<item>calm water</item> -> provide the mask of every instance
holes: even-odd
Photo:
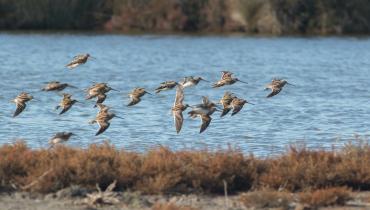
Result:
[[[13,142],[17,139],[24,139],[31,147],[46,147],[48,139],[57,131],[71,131],[77,134],[68,144],[76,146],[83,146],[108,140],[119,147],[141,151],[151,147],[165,145],[175,149],[192,148],[207,148],[212,149],[225,148],[228,144],[239,147],[244,151],[262,155],[277,153],[285,149],[291,143],[302,142],[313,148],[344,144],[357,133],[368,140],[370,135],[370,38],[270,38],[224,37],[160,36],[87,35],[49,34],[6,34],[0,34],[0,120],[0,144]],[[255,104],[245,106],[240,113],[232,117],[219,118],[216,113],[210,126],[203,134],[198,134],[200,122],[186,117],[181,134],[176,135],[170,111],[174,98],[175,91],[168,91],[154,96],[146,95],[138,105],[129,108],[124,105],[128,103],[127,93],[135,87],[141,86],[153,91],[160,82],[167,80],[178,80],[188,75],[201,76],[210,81],[219,80],[221,69],[230,69],[238,77],[250,84],[238,83],[218,89],[211,89],[209,83],[201,83],[193,88],[186,89],[185,103],[199,104],[202,94],[218,101],[225,91],[231,91]],[[113,119],[110,127],[102,136],[94,137],[98,125],[89,125],[88,121],[95,117],[97,110],[93,108],[94,101],[84,101],[83,89],[89,86],[94,82],[106,82],[122,92],[110,92],[106,101],[116,113],[126,119]],[[59,116],[54,108],[62,98],[54,92],[39,92],[45,83],[54,80],[67,82],[80,88],[64,90],[85,103],[76,105],[64,115]],[[30,91],[39,101],[31,101],[25,111],[15,119],[11,117],[16,107],[9,101],[22,91]],[[284,77],[296,86],[286,86],[280,94],[270,99],[264,97],[269,93],[264,91],[264,86],[274,77]],[[97,58],[71,71],[63,66],[76,54],[87,52]]]

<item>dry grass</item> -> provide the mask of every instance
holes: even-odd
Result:
[[[196,210],[198,209],[188,206],[180,206],[175,204],[171,202],[166,202],[168,203],[157,203],[153,205],[152,210]]]
[[[299,199],[300,203],[302,203],[314,208],[337,205],[345,205],[346,202],[352,199],[351,194],[351,190],[345,187],[333,187],[335,188],[322,189],[311,192],[307,192],[301,193],[299,195]]]
[[[289,204],[293,201],[293,197],[290,193],[284,192],[280,192],[268,190],[261,190],[263,191],[258,191],[246,193],[240,196],[240,200],[246,207],[251,208],[249,207],[262,208],[276,208],[287,209],[289,208]]]
[[[223,180],[227,182],[228,192],[233,193],[263,188],[286,190],[294,192],[333,187],[346,186],[355,189],[368,190],[370,185],[370,148],[368,144],[348,145],[340,151],[312,151],[305,148],[292,147],[287,153],[277,157],[264,159],[244,155],[241,151],[230,149],[224,151],[212,152],[206,150],[198,151],[173,151],[163,147],[153,149],[145,153],[138,153],[117,149],[110,144],[92,145],[85,149],[58,146],[52,150],[41,149],[37,150],[30,149],[22,141],[11,145],[4,145],[0,147],[0,190],[8,190],[12,189],[42,192],[53,192],[72,185],[78,185],[92,189],[95,189],[96,182],[103,190],[116,179],[116,190],[133,189],[149,194],[158,194],[178,192],[182,193],[197,192],[224,194]]]

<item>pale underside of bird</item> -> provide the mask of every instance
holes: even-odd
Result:
[[[126,105],[128,106],[132,106],[137,104],[141,101],[141,97],[142,97],[146,94],[151,94],[144,89],[146,88],[142,88],[138,87],[140,88],[136,88],[130,93],[129,94],[130,100],[129,104]]]
[[[191,76],[183,78],[183,80],[178,84],[180,84],[185,88],[195,86],[201,81],[210,82],[206,80],[201,77],[196,77]]]
[[[216,105],[215,103],[208,101],[210,100],[206,97],[203,97],[203,102],[204,103],[192,106],[191,107],[192,109],[193,110],[188,113],[192,119],[193,118],[199,117],[200,118],[202,123],[200,129],[200,133],[204,132],[210,124],[211,120],[212,120],[211,115],[217,110]]]
[[[82,64],[85,64],[90,56],[89,54],[83,54],[75,56],[71,62],[66,65],[66,67],[68,67],[70,69],[76,68],[78,66]]]
[[[183,103],[184,99],[184,90],[183,86],[179,84],[176,89],[176,94],[174,103],[172,108],[172,112],[174,119],[176,131],[178,133],[180,132],[183,124],[183,111],[185,111],[188,106],[189,108],[189,105],[188,104],[184,105]]]
[[[56,108],[57,109],[62,108],[62,111],[58,114],[60,115],[66,112],[77,102],[79,101],[76,100],[71,98],[72,96],[72,95],[64,93],[63,96],[63,98],[60,103]]]
[[[162,91],[169,90],[170,90],[176,87],[178,83],[174,81],[165,81],[167,82],[162,82],[159,87],[158,86],[155,90],[155,93],[158,93]]]
[[[23,92],[20,94],[14,99],[11,101],[14,102],[16,105],[16,110],[13,115],[13,117],[15,117],[19,115],[26,107],[26,103],[34,98],[33,97],[33,96],[25,92]]]
[[[285,80],[279,79],[273,79],[271,83],[267,84],[265,89],[268,90],[266,89],[271,89],[271,92],[268,96],[267,94],[267,98],[273,97],[274,96],[280,93],[283,88],[286,84],[288,84],[292,85]]]

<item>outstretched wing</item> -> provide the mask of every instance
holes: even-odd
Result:
[[[131,97],[131,101],[130,102],[127,106],[132,106],[140,102],[142,100],[138,97]]]
[[[226,78],[231,77],[233,73],[229,71],[222,71],[221,74],[222,72],[221,80],[222,80]]]
[[[229,113],[229,111],[232,109],[230,108],[224,108],[220,117],[222,117]]]
[[[210,116],[206,115],[202,115],[201,118],[202,124],[200,129],[200,133],[202,133],[205,129],[206,131],[206,129],[209,125],[212,119]]]
[[[106,98],[106,94],[100,93],[102,94],[100,94],[96,97],[98,98],[96,103],[98,104],[102,104],[105,100]]]
[[[110,125],[110,123],[106,121],[98,121],[99,127],[99,129],[95,135],[96,136],[100,135],[102,133],[106,130],[107,130]]]
[[[283,88],[273,88],[272,91],[267,97],[268,98],[272,97],[278,94],[282,89]]]
[[[26,107],[26,103],[16,103],[16,110],[13,115],[13,117],[15,117],[19,115]]]
[[[232,116],[238,113],[243,107],[244,106],[237,105],[239,106],[234,106],[233,112],[232,112],[231,116]]]
[[[183,115],[181,110],[177,111],[173,111],[174,120],[176,129],[176,131],[178,134],[181,130],[183,122]]]
[[[65,105],[63,109],[59,114],[60,115],[68,111],[72,106],[72,104],[67,104],[69,105]]]
[[[205,96],[202,96],[202,101],[204,105],[206,105],[210,103],[209,98]]]
[[[175,99],[174,106],[177,104],[182,104],[184,99],[184,91],[183,91],[184,89],[182,85],[180,84],[179,84],[176,89],[176,95]]]

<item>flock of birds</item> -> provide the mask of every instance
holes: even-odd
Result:
[[[211,115],[217,111],[221,112],[221,117],[225,116],[232,110],[231,114],[232,116],[241,111],[244,105],[248,103],[254,105],[243,98],[239,98],[230,92],[226,92],[218,103],[212,102],[205,96],[202,97],[202,103],[195,105],[184,104],[184,89],[190,87],[195,86],[201,81],[210,82],[200,77],[188,76],[179,82],[173,81],[166,81],[161,83],[155,90],[156,93],[176,88],[176,95],[172,110],[176,132],[180,132],[184,121],[183,112],[188,108],[193,109],[188,113],[191,118],[195,118],[199,117],[201,120],[200,133],[204,132],[210,124],[212,119]],[[103,104],[109,91],[119,91],[110,87],[105,83],[97,83],[86,89],[86,100],[88,100],[96,98],[96,103],[94,107],[98,107],[99,110],[94,120],[90,121],[90,124],[98,123],[99,129],[95,135],[99,135],[108,129],[111,121],[114,117],[121,118],[110,111],[110,107]],[[16,109],[12,117],[16,117],[24,111],[26,107],[26,103],[34,99],[29,93],[23,92],[11,101],[16,104]],[[233,76],[233,73],[229,71],[222,71],[221,79],[212,85],[213,89],[227,85],[231,85],[237,82],[246,83]],[[60,115],[68,111],[76,103],[80,102],[72,98],[72,94],[63,93],[63,97],[56,109],[61,109]],[[265,89],[270,89],[271,93],[267,97],[272,97],[278,94],[286,84],[290,84],[286,80],[278,79],[274,79],[267,85]],[[133,106],[139,103],[145,94],[151,94],[143,88],[139,87],[133,90],[129,93],[130,101],[126,106]],[[56,144],[69,140],[73,133],[69,132],[58,132],[48,141],[52,148]],[[66,83],[61,83],[57,81],[51,81],[41,91],[61,91],[68,87],[77,88]],[[87,54],[75,56],[73,60],[65,66],[72,69],[87,62],[89,58],[94,58]]]

